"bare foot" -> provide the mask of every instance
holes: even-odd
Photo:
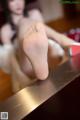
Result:
[[[48,63],[47,59],[48,61],[47,55],[48,57],[47,53],[48,55],[48,40],[46,36],[45,32],[43,28],[43,25],[42,24],[38,24],[37,29],[37,31],[32,32],[29,36],[25,37],[23,41],[23,49],[25,53],[26,57],[28,57],[28,58],[30,61],[32,65],[32,66],[37,78],[43,80],[47,78],[48,76],[48,71],[49,73],[48,68]]]

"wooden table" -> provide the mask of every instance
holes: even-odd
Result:
[[[11,81],[11,76],[5,73],[1,70],[0,71],[0,101],[2,101],[13,95]],[[67,60],[67,58],[65,55],[62,60],[60,59],[54,59],[54,61],[50,61],[50,65],[52,69],[53,67],[55,69],[61,62],[61,64]],[[54,63],[54,64],[53,65],[53,63]]]
[[[5,74],[1,69],[0,71],[0,101],[2,101],[11,96],[12,94],[11,83],[11,79],[10,75]]]

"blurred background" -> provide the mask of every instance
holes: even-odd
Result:
[[[30,10],[36,8],[40,10],[43,16],[45,23],[51,27],[59,32],[65,33],[70,37],[78,41],[80,41],[80,3],[78,4],[74,3],[76,4],[62,4],[62,1],[58,0],[27,0],[27,9]],[[11,78],[10,76],[5,74],[0,70],[0,101],[2,101],[6,99],[13,94],[11,88]],[[2,27],[2,26],[6,21],[5,22],[4,8],[1,7],[1,3],[0,6],[0,27]],[[80,0],[72,0],[76,2]]]
[[[80,3],[78,3],[76,2],[80,0],[67,0],[69,1],[73,1],[77,3],[73,4],[63,4],[63,2],[61,2],[66,0],[27,0],[27,6],[28,10],[36,8],[40,9],[46,23],[50,25],[56,29],[62,32],[69,30],[71,28],[75,28],[80,26],[79,22],[76,22],[79,20],[80,16]],[[0,26],[2,26],[2,24],[3,24],[5,20],[4,15],[4,9],[0,7]],[[71,20],[71,24],[70,22]]]

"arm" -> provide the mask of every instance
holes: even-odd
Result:
[[[54,40],[60,44],[62,46],[68,46],[74,44],[80,44],[76,42],[62,34],[49,27],[46,25],[45,26],[46,32],[48,37]]]
[[[11,44],[11,40],[12,34],[9,24],[8,26],[7,24],[3,26],[0,31],[1,40],[3,44]]]
[[[10,40],[11,36],[11,33],[9,27],[7,25],[3,27],[0,32],[1,39],[3,43],[3,47],[1,44],[0,47],[0,69],[1,67],[4,71],[9,72],[10,72],[9,69],[10,71],[9,67],[10,57],[9,56],[13,49],[12,45],[11,44],[11,38]]]

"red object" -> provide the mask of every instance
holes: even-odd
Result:
[[[70,46],[70,50],[69,53],[70,51],[70,56],[74,56],[78,54],[80,54],[80,45],[74,45]]]
[[[71,56],[70,62],[71,60],[71,65],[74,70],[79,70],[80,68],[80,53],[79,55],[72,57]]]
[[[75,41],[80,42],[80,28],[78,28],[74,29],[68,30],[70,31],[66,33],[68,37],[74,40]]]

